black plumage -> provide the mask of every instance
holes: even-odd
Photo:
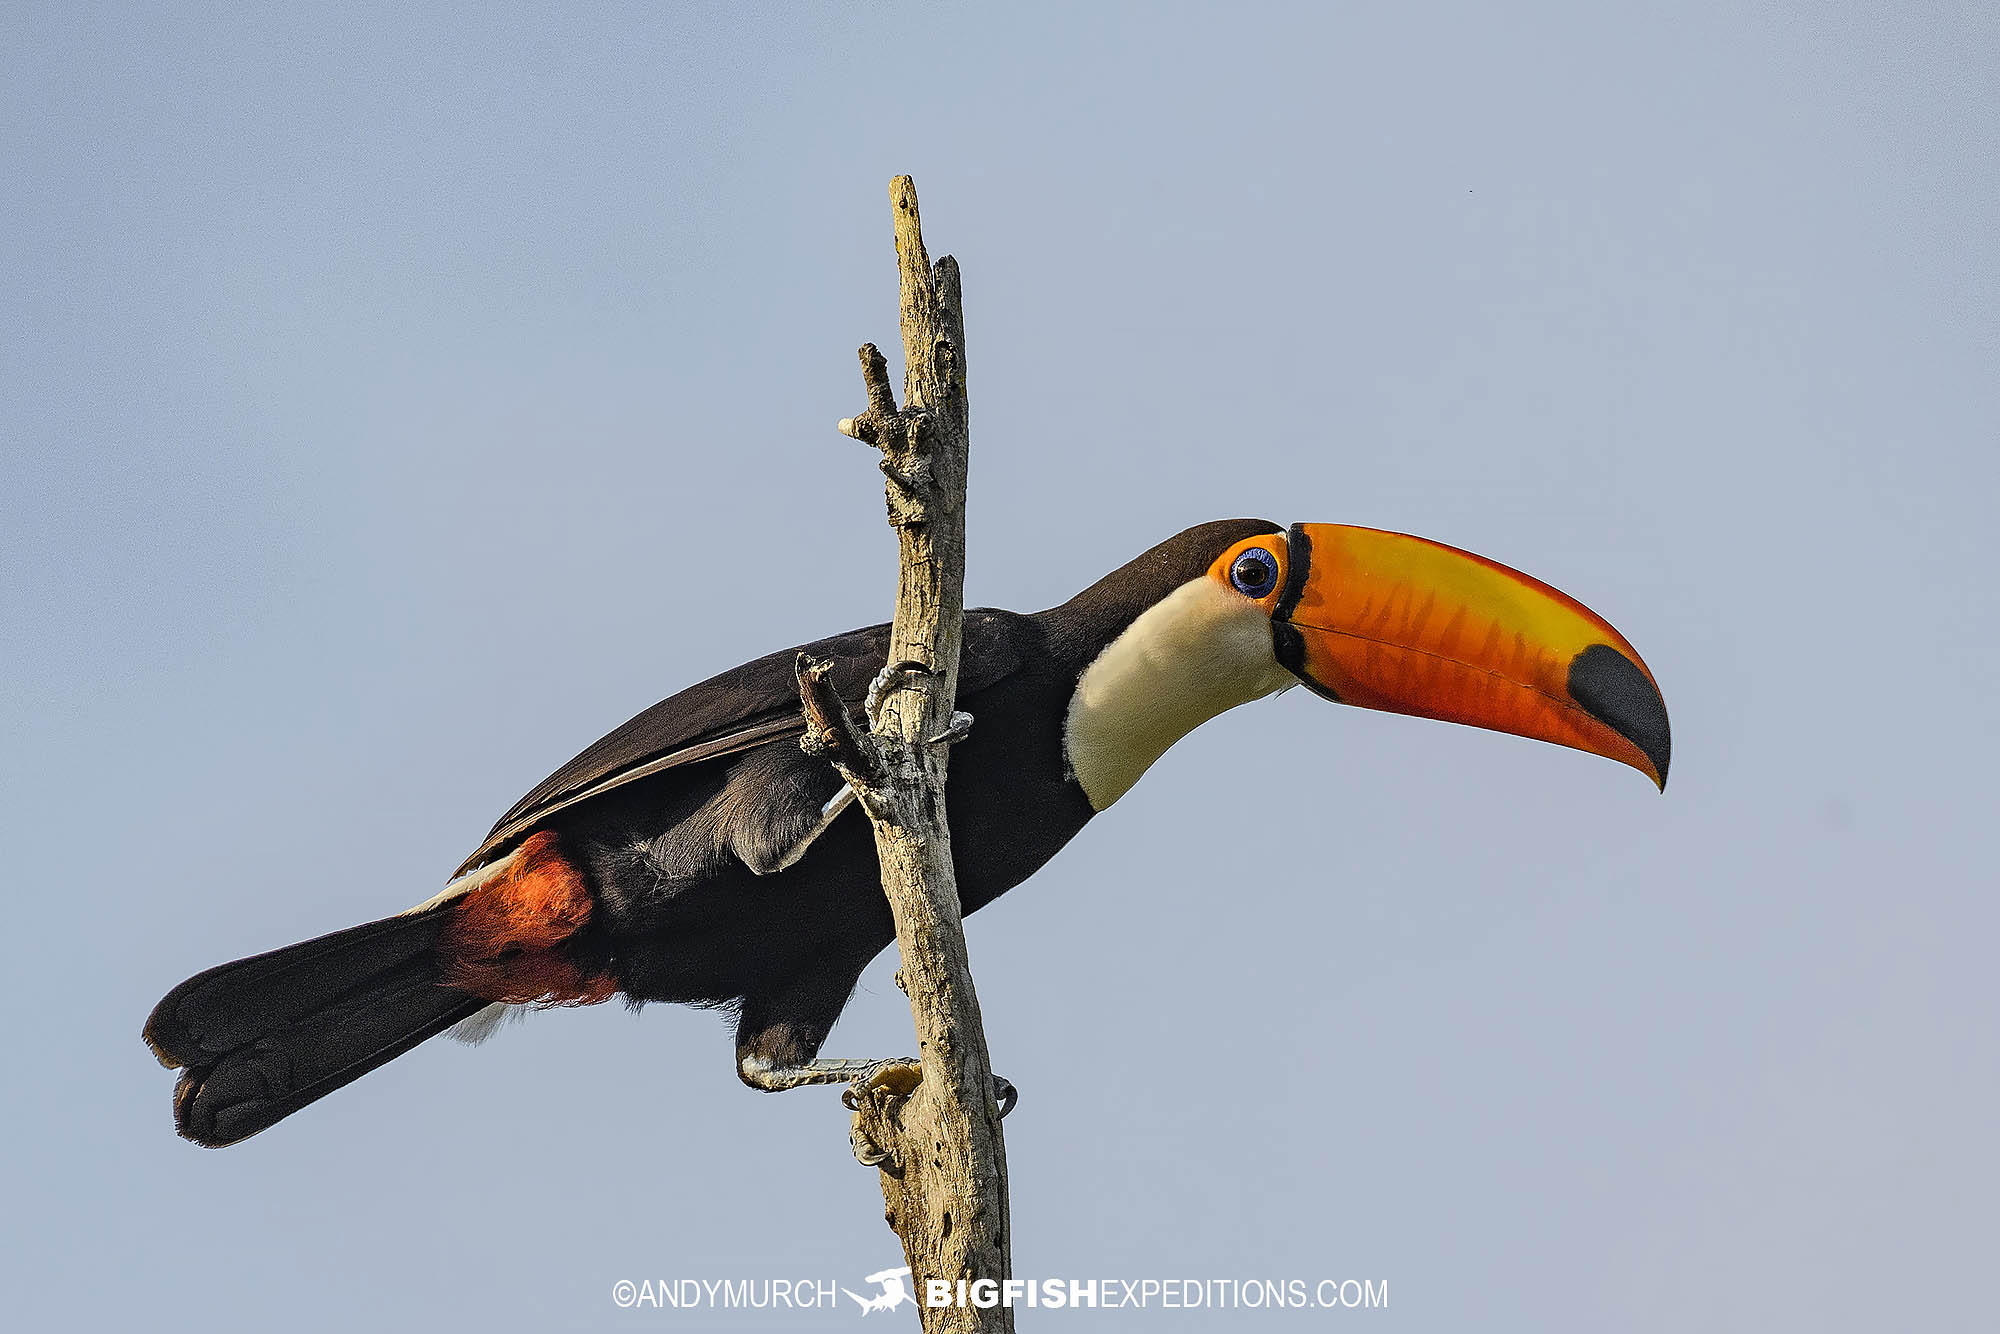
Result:
[[[632,1002],[671,1001],[736,1008],[738,1061],[793,1067],[815,1056],[867,963],[895,938],[867,821],[854,809],[833,820],[788,870],[770,873],[841,787],[829,765],[805,755],[793,665],[798,651],[833,660],[842,695],[857,702],[883,664],[888,629],[879,625],[757,659],[661,701],[580,753],[507,811],[460,872],[496,863],[535,836],[548,835],[588,888],[588,918],[560,943],[562,965],[614,988]],[[452,902],[210,970],[168,993],[145,1030],[161,1062],[184,1069],[175,1101],[180,1132],[204,1144],[235,1143],[483,1007],[491,996],[462,989],[444,959]],[[976,721],[951,758],[948,809],[963,910],[971,913],[1031,875],[1086,824],[1093,808],[1066,765],[1062,724],[1080,672],[1145,609],[1202,572],[1236,540],[1279,528],[1261,520],[1230,520],[1189,529],[1106,576],[1063,605],[1031,616],[984,609],[967,613],[957,701]]]

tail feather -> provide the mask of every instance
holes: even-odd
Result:
[[[164,1065],[171,1067],[199,1064],[284,1028],[332,1004],[368,978],[420,958],[435,948],[443,926],[438,914],[421,917],[399,917],[363,925],[211,968],[178,985],[157,1005],[147,1022],[144,1037]]]
[[[593,902],[580,870],[561,853],[554,834],[539,830],[513,852],[419,909],[204,971],[168,992],[147,1022],[143,1035],[163,1065],[183,1070],[175,1090],[175,1121],[182,1136],[213,1148],[241,1141],[446,1029],[480,1015],[464,1032],[473,1041],[492,1030],[509,1005],[574,1005],[600,1003],[618,990],[600,958],[588,966],[574,942],[590,920]]]
[[[183,1069],[174,1098],[177,1131],[190,1140],[214,1148],[241,1141],[482,1009],[488,1001],[445,984],[436,950],[449,908],[368,924],[209,970],[178,986],[161,1001],[146,1025],[145,1037],[163,1064]]]

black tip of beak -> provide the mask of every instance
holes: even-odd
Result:
[[[1613,647],[1601,644],[1588,647],[1572,661],[1566,685],[1572,698],[1586,711],[1638,747],[1654,765],[1661,790],[1665,787],[1671,748],[1669,721],[1663,699],[1649,677],[1637,664]]]

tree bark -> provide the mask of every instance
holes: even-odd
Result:
[[[877,1153],[887,1222],[903,1242],[925,1331],[1012,1331],[1011,1312],[1003,1306],[925,1305],[926,1280],[1004,1282],[1011,1270],[1004,1146],[989,1057],[963,932],[944,797],[949,747],[968,724],[954,709],[962,628],[968,419],[959,272],[949,255],[932,266],[923,244],[915,185],[906,175],[890,183],[900,281],[901,328],[906,358],[904,407],[897,409],[883,358],[872,344],[859,349],[870,406],[839,429],[882,450],[889,520],[899,539],[898,591],[886,674],[860,726],[834,691],[825,666],[801,657],[798,673],[809,747],[837,765],[872,822],[884,889],[894,913],[902,965],[896,978],[909,997],[920,1052],[921,1083],[896,1070],[854,1083],[847,1095],[856,1150]]]

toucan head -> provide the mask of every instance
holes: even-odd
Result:
[[[1222,709],[1297,682],[1336,702],[1507,732],[1602,755],[1638,769],[1663,789],[1671,757],[1668,717],[1658,685],[1638,653],[1614,627],[1583,604],[1526,574],[1450,546],[1408,535],[1345,525],[1297,524],[1285,530],[1255,521],[1231,521],[1189,530],[1126,568],[1161,565],[1171,552],[1182,571],[1084,672],[1066,726],[1072,767],[1099,810],[1116,798],[1172,739]]]

